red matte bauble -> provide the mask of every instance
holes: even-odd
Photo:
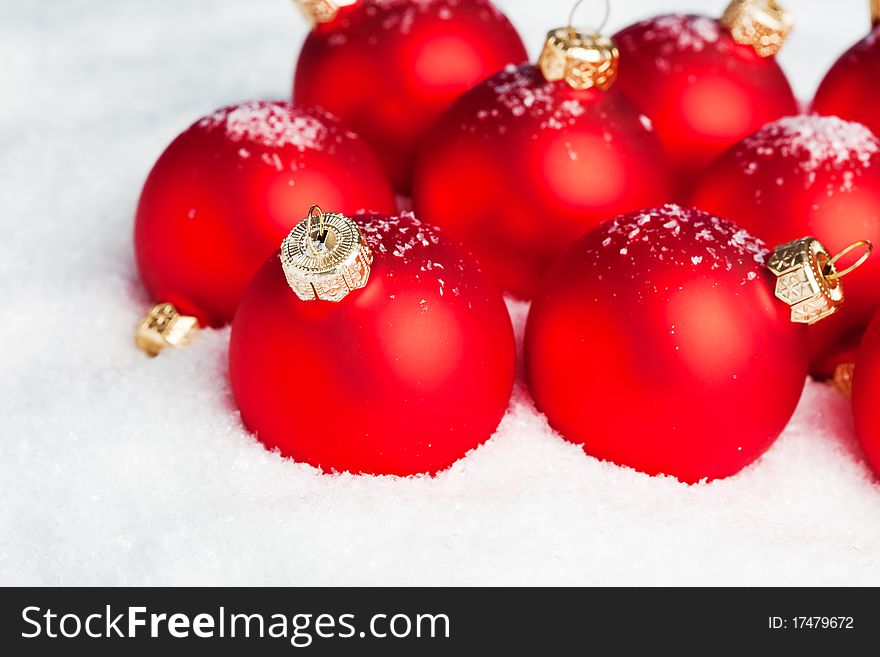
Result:
[[[847,120],[859,122],[871,129],[876,135],[880,135],[880,91],[877,81],[880,76],[880,26],[843,55],[831,68],[820,85],[813,102],[812,109],[815,113],[840,117]]]
[[[880,340],[880,313],[866,331],[855,365],[853,384],[853,408],[856,432],[870,466],[880,477],[880,402]]]
[[[816,237],[834,254],[856,241],[867,240],[880,245],[880,142],[866,127],[831,117],[803,116],[782,119],[766,126],[726,152],[708,169],[695,188],[691,203],[709,212],[731,219],[773,246],[809,235]],[[830,378],[840,362],[850,362],[863,332],[880,305],[880,259],[871,258],[864,266],[847,278],[846,303],[836,315],[810,328],[811,372],[817,378]]]
[[[637,23],[619,32],[615,37],[620,51],[620,86],[651,119],[678,172],[680,194],[686,193],[692,179],[725,149],[768,122],[798,112],[798,105],[790,85],[774,57],[760,57],[752,46],[737,44],[729,33],[717,20],[697,15],[664,15]]]
[[[591,455],[653,475],[666,473],[688,483],[731,476],[759,457],[786,427],[800,397],[808,369],[805,330],[790,321],[790,307],[774,297],[775,278],[764,264],[768,254],[764,244],[733,223],[696,210],[669,206],[633,213],[600,225],[570,247],[551,267],[531,307],[525,335],[525,363],[528,383],[537,405],[555,429]]]
[[[418,146],[425,132],[448,104],[466,90],[500,70],[509,63],[523,61],[527,56],[522,40],[507,18],[488,0],[362,0],[353,6],[341,8],[333,21],[316,26],[306,40],[297,63],[293,92],[296,103],[323,107],[340,117],[346,125],[360,134],[374,147],[398,191],[408,194],[412,167]]]
[[[413,202],[419,216],[469,245],[485,267],[502,287],[518,297],[530,298],[549,263],[573,240],[600,222],[627,211],[668,201],[669,187],[668,167],[664,152],[647,119],[637,111],[616,86],[606,91],[573,89],[564,82],[547,82],[537,67],[528,64],[507,69],[463,95],[444,113],[427,138],[416,167]]]
[[[225,108],[196,122],[171,143],[151,170],[138,203],[135,231],[135,249],[140,275],[154,301],[173,303],[181,313],[196,316],[203,325],[221,326],[231,320],[244,289],[271,252],[275,251],[312,202],[352,213],[361,209],[394,212],[394,194],[377,158],[359,137],[342,129],[337,120],[322,110],[301,110],[288,103],[256,101]]]
[[[371,215],[355,216],[375,257],[367,286],[336,302],[300,300],[289,288],[278,257],[272,257],[258,273],[243,298],[233,324],[230,349],[231,385],[244,422],[269,449],[325,470],[400,476],[441,471],[492,436],[507,407],[515,371],[515,343],[510,318],[501,294],[463,248],[407,213],[397,217]]]

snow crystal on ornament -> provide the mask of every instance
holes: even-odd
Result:
[[[750,175],[758,171],[762,159],[779,157],[797,159],[799,172],[810,173],[820,170],[849,173],[844,185],[852,183],[852,167],[866,168],[872,165],[875,157],[880,151],[880,142],[866,126],[831,116],[796,116],[781,119],[765,126],[752,135],[743,140],[740,149],[741,164],[743,171]]]
[[[652,22],[656,31],[646,33],[645,38],[649,41],[648,34],[656,34],[658,39],[667,41],[669,50],[699,52],[705,49],[708,44],[719,42],[721,34],[719,23],[715,20],[704,16],[692,15],[679,15],[673,14],[658,17]]]
[[[479,121],[499,119],[502,115],[531,118],[540,120],[540,129],[561,130],[574,124],[577,118],[585,113],[585,108],[578,100],[570,99],[560,100],[557,90],[557,84],[544,80],[539,71],[530,63],[518,66],[509,65],[500,73],[486,82],[495,95],[496,105],[493,109],[479,111],[476,116]],[[475,125],[463,125],[464,129],[474,131]],[[506,127],[499,121],[499,133]]]
[[[599,227],[597,239],[603,248],[628,256],[626,262],[640,270],[639,276],[649,275],[651,260],[662,261],[675,266],[722,268],[729,271],[735,267],[746,268],[743,283],[756,279],[770,253],[764,243],[730,221],[716,217],[705,212],[673,205],[665,206],[619,217]]]
[[[461,0],[372,0],[372,5],[369,9],[375,13],[375,8],[385,11],[400,7],[409,8],[413,8],[423,13],[431,11],[435,9],[448,11],[461,3]]]
[[[381,11],[387,13],[380,25],[383,30],[396,30],[403,34],[411,33],[417,14],[432,14],[443,20],[449,20],[453,18],[455,9],[461,5],[464,0],[375,0],[365,9],[367,16],[374,17]],[[494,20],[505,19],[502,13],[493,4],[484,2],[479,16],[484,20]]]
[[[363,215],[365,221],[361,223],[361,228],[367,241],[371,247],[383,253],[388,252],[397,257],[407,258],[407,252],[420,246],[425,247],[438,244],[440,240],[439,232],[437,228],[419,221],[412,212],[403,212],[398,216],[390,217],[368,214]],[[428,261],[432,267],[444,268],[436,262]]]
[[[721,37],[721,27],[715,19],[697,15],[670,14],[656,17],[642,22],[635,27],[640,28],[640,38],[648,43],[655,42],[660,43],[660,52],[665,55],[671,55],[683,51],[700,52],[706,48],[708,44],[717,44]],[[623,37],[628,49],[638,48],[639,40],[627,34]]]
[[[233,142],[247,142],[275,149],[291,146],[302,152],[309,150],[324,150],[332,140],[339,144],[343,136],[353,138],[351,133],[341,131],[331,140],[328,125],[336,126],[337,120],[328,113],[315,109],[305,112],[286,102],[251,101],[235,106],[223,108],[200,120],[197,125],[208,130],[223,129],[228,139]],[[239,153],[244,159],[250,155],[246,148],[240,148]],[[275,161],[266,163],[275,165]]]
[[[448,290],[454,296],[460,296],[462,290],[468,288],[467,282],[459,279],[463,271],[481,271],[476,263],[467,261],[460,257],[453,261],[439,262],[435,259],[437,250],[430,251],[430,258],[425,252],[425,248],[441,243],[442,235],[437,227],[419,221],[410,211],[404,211],[398,216],[386,216],[365,212],[360,214],[358,223],[366,241],[377,258],[389,257],[402,259],[404,264],[418,264],[422,274],[436,276],[438,294],[442,297]],[[415,278],[421,278],[420,274],[416,274]]]

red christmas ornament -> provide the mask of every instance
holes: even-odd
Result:
[[[866,331],[856,363],[853,380],[853,406],[855,425],[858,437],[870,466],[880,476],[880,405],[878,401],[880,397],[880,313]]]
[[[807,371],[806,331],[792,322],[812,322],[834,311],[842,298],[833,265],[812,275],[809,268],[829,257],[813,239],[780,247],[771,258],[763,243],[733,223],[697,210],[667,207],[633,213],[600,225],[570,247],[551,267],[531,307],[525,335],[526,376],[536,404],[556,430],[592,455],[651,474],[668,474],[687,482],[731,476],[760,456],[784,429],[800,398]],[[826,288],[803,282],[811,275]]]
[[[839,117],[864,124],[876,134],[880,136],[880,112],[876,111],[880,103],[880,92],[877,82],[880,71],[880,28],[877,23],[880,19],[880,2],[873,0],[872,5],[874,16],[874,28],[870,34],[841,56],[828,72],[820,85],[813,102],[812,109],[815,113]]]
[[[225,108],[196,122],[173,141],[156,163],[147,180],[138,205],[135,229],[135,250],[142,279],[153,299],[172,303],[182,313],[195,316],[203,325],[219,326],[231,320],[244,289],[268,256],[300,218],[302,206],[319,201],[351,213],[364,208],[379,211],[393,211],[395,206],[392,189],[374,155],[361,139],[340,127],[337,120],[322,110],[301,110],[288,103],[255,101]]]
[[[398,217],[370,214],[352,218],[318,214],[324,218],[301,222],[284,242],[280,259],[272,257],[254,278],[241,303],[233,324],[230,349],[230,371],[233,390],[244,422],[267,447],[280,450],[282,455],[331,471],[405,476],[442,470],[491,437],[507,407],[515,370],[515,346],[510,318],[500,293],[461,247],[407,213]]]
[[[772,55],[782,43],[790,27],[786,14],[773,3],[758,0],[734,1],[721,21],[698,15],[664,15],[634,24],[615,35],[621,54],[621,88],[651,119],[678,173],[680,195],[685,195],[693,178],[725,149],[768,122],[798,112],[798,104],[784,73]]]
[[[408,194],[415,153],[424,134],[445,107],[467,89],[502,69],[508,63],[522,61],[527,56],[521,39],[507,18],[488,0],[298,0],[301,7],[317,24],[306,40],[298,60],[294,82],[294,100],[299,104],[325,107],[374,146],[398,191]]]
[[[780,244],[804,235],[813,235],[833,251],[839,251],[848,244],[865,239],[880,244],[880,141],[863,126],[830,117],[802,116],[783,119],[767,125],[726,152],[707,170],[695,188],[692,199],[694,205],[711,213],[731,219],[770,244]],[[846,307],[835,317],[810,329],[811,373],[818,378],[831,378],[840,362],[851,362],[865,328],[880,306],[880,261],[873,259],[847,285],[848,299]]]
[[[617,51],[611,39],[576,33],[571,27],[551,31],[538,66],[510,67],[463,95],[444,113],[426,139],[415,172],[413,202],[419,216],[472,247],[482,263],[501,286],[518,297],[531,298],[545,269],[570,242],[601,221],[625,212],[667,200],[669,188],[665,155],[648,119],[639,113],[617,87],[612,86],[616,77]]]

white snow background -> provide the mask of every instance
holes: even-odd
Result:
[[[152,162],[181,129],[219,106],[247,98],[288,96],[293,64],[307,27],[289,0],[0,0],[0,584],[475,585],[880,584],[880,488],[858,454],[846,401],[823,385],[810,383],[790,428],[760,462],[732,479],[689,487],[667,478],[652,478],[593,459],[549,430],[519,382],[508,413],[494,439],[436,478],[399,479],[325,474],[269,453],[241,426],[227,382],[227,330],[205,332],[193,347],[148,359],[132,345],[132,329],[149,302],[137,279],[132,252],[132,211]],[[801,97],[809,98],[831,61],[868,30],[867,0],[788,0],[799,23],[781,57]],[[498,2],[525,34],[533,57],[546,30],[565,21],[570,1],[502,0]],[[727,0],[615,0],[610,29],[658,12],[691,9],[719,15]],[[527,309],[512,305],[519,332]]]

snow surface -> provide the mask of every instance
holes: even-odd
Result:
[[[227,330],[206,332],[193,347],[149,360],[132,347],[132,328],[148,303],[136,276],[131,240],[134,205],[149,167],[171,138],[197,118],[240,99],[285,97],[305,26],[289,0],[168,0],[104,2],[97,0],[0,1],[0,221],[0,294],[4,310],[0,337],[0,584],[855,584],[880,584],[880,486],[860,459],[845,400],[823,385],[810,383],[790,428],[762,460],[733,479],[689,487],[667,478],[651,478],[592,459],[550,431],[519,384],[499,433],[489,442],[437,478],[403,479],[326,475],[268,453],[241,427],[226,378]],[[781,54],[800,96],[808,98],[835,57],[867,31],[867,1],[791,1],[800,24]],[[545,30],[565,21],[569,2],[499,1],[526,34],[532,55],[537,55]],[[612,30],[648,15],[679,9],[722,12],[725,0],[631,0],[615,2]],[[527,308],[511,304],[519,333]]]

